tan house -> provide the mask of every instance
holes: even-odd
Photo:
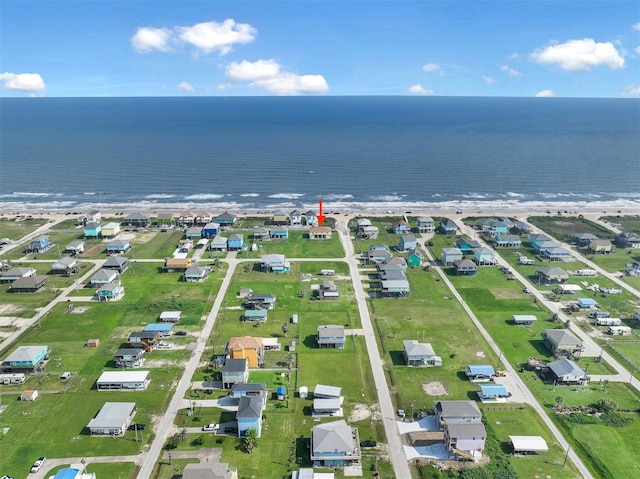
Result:
[[[111,222],[106,225],[102,227],[102,236],[106,238],[111,238],[116,236],[121,232],[121,228],[119,223]]]
[[[331,228],[324,226],[313,226],[309,228],[309,239],[330,239],[332,234]]]
[[[614,253],[615,249],[611,241],[604,239],[595,239],[590,241],[589,246],[589,251],[596,254],[609,254]]]
[[[262,363],[264,355],[264,350],[262,338],[256,337],[245,336],[241,337],[231,337],[227,345],[227,353],[229,358],[234,359],[248,359],[248,367],[257,367]]]

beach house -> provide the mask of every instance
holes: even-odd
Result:
[[[311,455],[310,459],[315,467],[342,467],[359,463],[361,459],[361,452],[359,446],[359,436],[358,429],[350,426],[343,420],[321,424],[313,427],[311,431]]]
[[[322,325],[317,328],[317,343],[319,348],[344,349],[346,339],[345,334],[345,327],[338,325]]]
[[[311,226],[308,231],[309,239],[318,240],[331,239],[332,233],[331,228],[324,226]]]
[[[94,239],[102,237],[102,228],[100,223],[95,223],[91,222],[86,224],[83,229],[83,234],[86,239]]]
[[[404,356],[407,366],[442,366],[442,361],[441,357],[435,355],[435,353],[430,343],[420,343],[415,340],[403,340]]]
[[[43,253],[51,249],[55,244],[51,242],[49,236],[45,235],[42,235],[37,238],[31,241],[26,248],[26,253]]]
[[[541,335],[544,343],[551,351],[555,355],[579,357],[584,349],[583,343],[572,333],[568,330],[562,329],[548,329],[543,331]]]
[[[89,422],[87,426],[92,436],[110,436],[114,437],[123,435],[132,421],[137,411],[135,402],[106,402],[96,416]]]
[[[433,233],[435,230],[435,223],[432,217],[420,217],[417,221],[417,226],[418,232],[422,234]]]
[[[32,374],[43,370],[49,357],[50,351],[48,346],[42,345],[35,345],[31,346],[20,346],[7,356],[0,364],[2,373],[15,373]]]

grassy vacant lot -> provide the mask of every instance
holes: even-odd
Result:
[[[528,455],[511,458],[510,463],[522,478],[533,478],[537,475],[541,478],[549,476],[555,479],[572,478],[581,477],[570,460],[564,465],[565,452],[549,431],[535,411],[528,406],[523,410],[502,410],[498,407],[485,407],[483,411],[487,421],[491,426],[498,440],[504,453],[508,454],[512,453],[509,436],[520,436],[524,435],[543,436],[549,448],[549,452]]]
[[[389,384],[398,408],[409,411],[413,400],[415,410],[433,410],[433,401],[441,399],[477,399],[474,388],[466,379],[464,372],[466,365],[484,363],[495,364],[497,359],[475,328],[472,322],[457,302],[451,300],[450,292],[444,283],[440,281],[436,273],[412,270],[407,273],[411,286],[411,293],[407,299],[379,299],[371,301],[372,318],[378,334]],[[403,341],[411,339],[431,343],[436,354],[442,357],[443,367],[421,368],[406,367],[403,355]],[[427,396],[422,385],[430,382],[442,382],[448,393],[444,396]]]
[[[4,426],[12,428],[3,438],[0,450],[0,463],[15,471],[26,470],[35,458],[41,455],[56,457],[125,454],[136,454],[151,437],[145,435],[142,442],[136,442],[134,432],[127,432],[124,438],[109,440],[90,437],[85,427],[106,401],[134,400],[138,407],[136,422],[151,424],[165,407],[174,383],[180,376],[183,365],[191,353],[184,348],[194,339],[189,336],[171,338],[174,349],[149,353],[144,369],[151,370],[151,385],[145,392],[97,392],[93,385],[102,371],[113,369],[112,354],[125,343],[130,332],[143,329],[144,325],[155,320],[160,312],[167,309],[183,311],[183,319],[178,327],[193,332],[200,329],[202,316],[208,313],[220,285],[220,273],[215,273],[205,283],[182,283],[178,274],[159,274],[153,264],[136,264],[134,275],[130,270],[121,277],[126,290],[125,299],[115,303],[92,303],[77,306],[72,313],[65,312],[66,305],[60,304],[24,337],[20,344],[48,345],[51,350],[50,360],[44,374],[31,377],[25,384],[8,388],[3,385],[3,403],[9,405],[2,415]],[[39,389],[42,397],[30,404],[15,401],[21,389]],[[57,379],[61,371],[71,371],[76,374],[68,384]],[[84,345],[89,338],[100,338],[99,348],[85,348]],[[89,307],[85,311],[80,306]]]
[[[338,232],[333,232],[331,239],[321,240],[310,240],[306,232],[295,230],[289,230],[289,240],[281,240],[259,241],[255,243],[259,246],[258,251],[250,251],[242,252],[241,257],[248,258],[255,258],[259,259],[261,255],[273,253],[284,254],[286,258],[340,258],[344,256],[344,251],[341,245]],[[250,245],[254,242],[250,232],[243,231],[245,238],[245,242]]]
[[[614,240],[615,233],[605,227],[581,217],[543,216],[534,216],[526,219],[531,223],[546,232],[560,241],[568,243],[572,241],[573,235],[583,233],[590,233],[602,239]]]
[[[558,326],[550,320],[551,314],[530,298],[519,291],[519,286],[505,280],[504,275],[495,268],[480,268],[475,277],[458,277],[451,274],[450,278],[466,302],[474,311],[485,327],[504,352],[505,356],[515,368],[532,356],[548,361],[554,360],[543,343],[539,333],[543,330]],[[551,408],[555,403],[556,397],[561,396],[565,405],[590,405],[603,398],[613,399],[622,409],[637,409],[638,396],[628,389],[624,383],[609,384],[605,391],[602,385],[596,384],[578,388],[556,387],[544,384],[531,372],[521,373],[526,384],[544,405]],[[535,314],[539,320],[529,328],[514,325],[511,318],[513,314]],[[594,437],[594,450],[611,450],[616,446],[606,442],[608,435]],[[595,461],[585,450],[580,450],[581,456],[593,468],[597,467],[597,457]],[[635,467],[640,464],[637,458],[632,458]]]
[[[610,223],[617,228],[623,230],[623,231],[640,233],[640,216],[635,216],[629,215],[627,216],[609,216],[601,217],[600,220]]]
[[[41,226],[47,223],[49,221],[44,218],[33,218],[17,221],[15,219],[6,217],[0,217],[0,238],[8,238],[14,241],[18,240],[24,236],[31,233]]]

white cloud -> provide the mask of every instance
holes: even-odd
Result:
[[[530,60],[540,63],[558,64],[563,69],[571,71],[587,71],[594,67],[603,65],[608,66],[612,69],[622,69],[625,65],[625,61],[612,42],[599,43],[589,38],[579,40],[571,40],[562,44],[555,44],[536,50],[529,55]]]
[[[261,59],[254,62],[250,62],[245,60],[241,62],[232,62],[226,68],[225,72],[227,77],[230,81],[237,82],[249,81],[249,87],[257,87],[278,95],[294,95],[304,93],[325,93],[329,91],[328,85],[325,79],[322,75],[299,75],[291,72],[283,71],[280,64],[273,59],[265,60]]]
[[[226,76],[232,81],[255,81],[274,77],[280,74],[280,65],[273,59],[266,60],[260,59],[255,62],[251,62],[244,60],[241,62],[233,62],[226,67]]]
[[[633,24],[632,27],[634,30],[639,31],[640,31],[640,22]]]
[[[424,65],[423,65],[422,69],[424,72],[431,73],[436,73],[440,76],[444,76],[445,74],[444,70],[442,68],[439,64],[432,63],[428,63]]]
[[[195,90],[195,88],[190,83],[183,81],[177,85],[177,88],[180,90],[192,92],[196,91]]]
[[[622,96],[629,97],[639,97],[640,95],[640,85],[632,85],[625,87],[622,93]]]
[[[555,97],[556,95],[555,91],[548,89],[544,90],[542,90],[536,93],[535,96],[536,97]]]
[[[518,60],[520,58],[520,54],[516,52],[514,52],[508,57],[513,60]]]
[[[26,92],[34,94],[42,93],[47,88],[40,74],[36,73],[27,73],[17,74],[8,72],[0,73],[0,80],[4,89]]]
[[[503,65],[500,67],[501,71],[508,73],[509,75],[513,77],[517,77],[522,76],[522,73],[506,65]]]
[[[491,85],[496,83],[496,80],[492,77],[488,76],[484,76],[482,77],[486,85]]]
[[[640,54],[640,45],[636,47],[635,50],[636,53]]]
[[[329,89],[325,79],[322,75],[299,75],[287,72],[283,72],[274,77],[258,80],[250,84],[250,86],[256,86],[262,88],[271,93],[279,95],[294,95],[302,93],[326,93]]]
[[[139,27],[131,39],[132,46],[137,52],[146,53],[156,50],[165,52],[171,49],[169,45],[173,35],[170,30],[163,28]]]
[[[176,27],[176,32],[181,40],[192,45],[206,53],[210,53],[213,51],[218,51],[220,55],[225,55],[230,52],[233,45],[238,43],[241,44],[252,43],[255,39],[257,34],[257,30],[249,24],[237,23],[232,19],[227,19],[220,23],[213,21],[201,23],[191,26],[182,26]]]
[[[409,92],[414,94],[427,95],[432,95],[434,90],[430,89],[426,89],[421,85],[420,84],[416,84],[409,87]]]

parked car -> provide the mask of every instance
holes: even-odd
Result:
[[[365,440],[360,442],[360,447],[363,448],[375,447],[377,446],[377,442],[373,440]]]
[[[187,334],[187,332],[185,331],[176,331],[174,334],[177,336],[186,336]]]
[[[135,431],[136,430],[141,431],[145,430],[146,426],[146,424],[136,423],[132,423],[134,424],[129,425],[127,429]]]
[[[224,432],[228,434],[236,434],[238,433],[238,429],[235,427],[225,427]]]
[[[531,290],[530,289],[525,287],[523,290],[524,293],[526,294],[530,294],[531,292]]]
[[[219,429],[219,425],[215,423],[210,423],[212,424],[208,424],[202,427],[202,431],[216,431]]]
[[[39,471],[46,460],[46,457],[43,456],[36,460],[32,466],[30,471],[31,473],[35,473]]]

